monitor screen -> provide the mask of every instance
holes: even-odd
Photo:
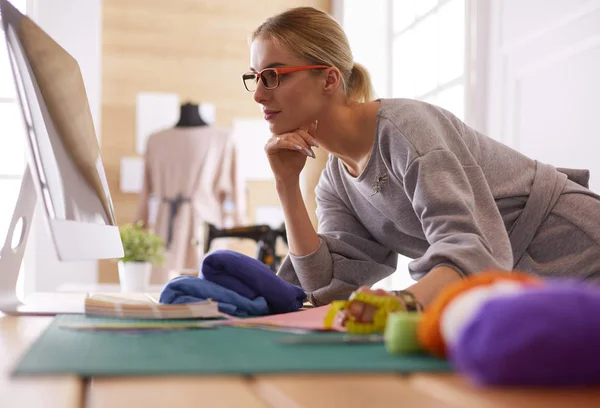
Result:
[[[77,61],[33,22],[2,1],[2,22],[18,95],[22,107],[30,154],[29,162],[33,177],[41,189],[42,199],[50,219],[116,226],[112,203],[81,72]]]

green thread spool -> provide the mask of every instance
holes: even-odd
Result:
[[[421,318],[421,313],[400,311],[389,314],[384,334],[385,347],[388,352],[392,354],[413,353],[425,352],[418,341],[417,332],[417,326]]]

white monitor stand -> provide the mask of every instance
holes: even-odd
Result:
[[[0,252],[0,312],[11,315],[47,315],[84,313],[84,301],[87,294],[83,292],[77,293],[35,293],[23,299],[18,298],[17,283],[27,242],[33,219],[35,207],[37,200],[37,193],[28,166],[24,173],[19,196],[16,203],[15,209],[4,244]]]
[[[83,297],[79,295],[71,297],[71,303],[66,299],[51,299],[47,302],[38,299],[31,304],[24,303],[17,295],[17,283],[28,238],[32,223],[37,197],[30,170],[28,165],[24,173],[19,196],[17,200],[13,215],[4,244],[0,252],[0,312],[8,314],[37,314],[41,315],[61,313],[83,313]]]
[[[23,304],[17,296],[17,282],[20,270],[28,236],[30,229],[36,202],[36,193],[28,166],[27,166],[23,178],[19,195],[5,241],[0,253],[0,311],[6,313],[18,310]],[[13,237],[15,234],[15,244],[13,248]],[[16,230],[18,221],[20,226],[19,230]]]

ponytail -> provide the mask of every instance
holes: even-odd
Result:
[[[361,64],[354,63],[350,75],[347,86],[347,95],[350,100],[360,102],[368,102],[373,100],[374,93],[369,73]]]

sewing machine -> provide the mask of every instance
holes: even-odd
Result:
[[[204,254],[208,253],[213,240],[219,238],[241,238],[252,239],[257,242],[257,247],[256,258],[268,266],[273,272],[277,271],[281,263],[282,257],[276,254],[276,241],[280,236],[287,246],[287,239],[285,223],[275,230],[268,225],[259,225],[221,229],[209,223],[205,223],[204,228],[205,233],[204,242]]]

